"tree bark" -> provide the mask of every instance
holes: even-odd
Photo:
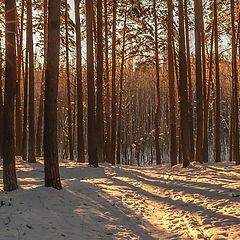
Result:
[[[188,104],[187,83],[187,66],[186,57],[185,36],[184,23],[184,19],[183,0],[179,0],[179,54],[179,73],[180,95],[180,104],[181,126],[181,141],[182,145],[183,161],[183,167],[187,167],[190,163],[190,148],[189,150],[190,142],[189,122],[188,109]]]
[[[80,162],[84,163],[85,161],[84,146],[84,129],[83,108],[83,99],[82,78],[82,51],[81,30],[80,15],[79,8],[80,0],[75,0],[75,12],[76,32],[76,45],[77,59],[76,63],[77,73],[77,146],[78,154],[77,161]]]
[[[169,93],[170,113],[170,158],[171,166],[173,166],[177,164],[177,152],[176,131],[176,119],[175,98],[175,83],[174,70],[173,43],[173,4],[172,0],[168,0],[167,5],[168,3],[168,73],[169,89]]]
[[[59,170],[58,156],[57,135],[57,100],[58,88],[59,66],[60,37],[60,0],[49,0],[48,9],[49,18],[48,19],[48,44],[46,73],[45,91],[44,114],[44,158],[45,180],[45,186],[55,188],[59,190],[61,189],[61,184]]]
[[[16,84],[17,77],[16,74],[16,18],[16,0],[5,0],[5,41],[6,55],[5,78],[5,83],[4,106],[4,113],[3,136],[3,177],[4,191],[11,191],[17,189],[17,182],[15,162],[15,144],[14,121],[14,103]]]
[[[98,139],[98,159],[100,162],[104,162],[104,123],[103,104],[103,31],[103,27],[102,6],[103,8],[102,0],[98,0],[97,3],[97,119]]]
[[[86,0],[86,14],[87,36],[87,74],[88,102],[88,158],[90,166],[98,167],[98,162],[96,132],[96,119],[95,98],[94,73],[94,63],[93,42],[93,0]]]
[[[29,118],[29,128],[28,149],[28,161],[32,163],[36,163],[35,152],[35,105],[34,100],[35,102],[34,95],[34,82],[35,84],[34,75],[34,60],[33,39],[32,18],[32,0],[27,0],[27,18],[28,24],[27,22],[28,34],[28,38],[29,38],[27,47],[29,52],[29,100],[28,104]]]

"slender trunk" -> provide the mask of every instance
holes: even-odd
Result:
[[[239,128],[238,99],[238,80],[237,59],[237,47],[236,40],[235,19],[235,2],[234,0],[230,0],[231,6],[231,16],[232,36],[232,83],[233,89],[232,93],[233,97],[233,105],[232,103],[233,109],[232,108],[233,114],[232,118],[233,126],[233,134],[232,132],[233,138],[233,161],[236,161],[236,164],[240,165],[239,146]]]
[[[155,137],[156,155],[156,161],[157,165],[161,164],[160,143],[159,142],[160,129],[159,127],[160,121],[160,81],[159,64],[159,60],[158,41],[158,28],[157,30],[158,24],[157,19],[156,4],[156,0],[153,0],[153,9],[154,19],[155,37],[155,54],[156,80],[156,86],[157,100],[157,104],[155,118]]]
[[[95,96],[94,75],[94,63],[93,42],[93,0],[86,0],[86,14],[87,36],[87,79],[88,85],[87,83],[88,91],[88,157],[89,163],[91,166],[98,167],[97,151],[96,130],[96,119],[95,100]]]
[[[220,162],[221,160],[221,154],[220,135],[220,127],[221,129],[220,122],[221,124],[220,115],[220,81],[219,70],[220,72],[219,65],[219,59],[218,40],[218,17],[217,4],[217,0],[214,0],[214,17],[215,29],[214,33],[215,51],[215,73],[216,85],[215,92],[216,90],[215,107],[215,160],[216,162]]]
[[[197,111],[197,130],[196,151],[196,161],[202,163],[203,159],[203,152],[202,154],[203,148],[203,117],[203,87],[202,66],[202,57],[201,36],[201,26],[202,4],[202,0],[196,0],[194,1],[195,5],[194,7],[195,23],[195,43],[196,65],[196,89],[197,107],[196,111]]]
[[[187,62],[188,80],[188,90],[189,108],[189,118],[190,144],[190,160],[193,161],[194,159],[194,136],[193,117],[193,105],[192,107],[193,99],[192,78],[191,67],[191,60],[190,45],[189,26],[188,9],[187,0],[184,0],[184,11],[185,19],[186,37],[186,52]]]
[[[70,81],[69,62],[69,43],[68,24],[68,20],[69,16],[68,11],[68,5],[67,0],[65,0],[65,31],[66,49],[66,68],[67,86],[67,100],[68,106],[67,110],[68,122],[68,140],[69,148],[70,160],[72,160],[74,159],[73,152],[73,142],[72,123],[72,115],[71,96],[71,85]]]
[[[2,82],[3,76],[3,64],[2,43],[2,39],[0,36],[0,156],[2,159],[3,155],[3,145],[2,147],[3,141],[3,106],[4,108],[3,101],[3,80]]]
[[[188,104],[187,83],[187,66],[186,57],[185,36],[184,23],[184,19],[183,0],[179,0],[179,54],[179,73],[180,95],[180,104],[181,126],[181,138],[183,158],[183,167],[187,167],[189,165],[190,161],[190,148],[189,150],[190,142],[190,134],[189,127]]]
[[[119,103],[119,108],[118,121],[118,125],[117,144],[117,164],[120,164],[121,162],[120,160],[121,156],[121,152],[122,134],[122,110],[123,92],[123,78],[124,72],[125,54],[125,48],[126,30],[126,26],[127,14],[125,11],[124,22],[123,31],[123,35],[122,55],[120,71],[120,78]]]
[[[28,152],[28,161],[32,163],[36,162],[35,153],[35,121],[34,92],[34,81],[35,83],[34,76],[34,58],[33,43],[33,39],[32,18],[32,0],[27,0],[27,18],[28,24],[27,22],[28,34],[28,46],[27,46],[29,53],[29,100],[28,104],[29,118],[29,125]]]
[[[84,163],[85,162],[84,149],[84,129],[83,108],[83,97],[82,76],[82,51],[81,30],[80,15],[79,8],[80,0],[75,0],[75,12],[76,32],[76,43],[77,59],[76,63],[77,73],[77,146],[78,154],[77,161],[80,162]]]
[[[47,60],[47,55],[46,57],[47,51],[47,40],[48,36],[47,35],[48,17],[47,10],[48,4],[48,0],[44,0],[44,60],[42,72],[41,89],[39,103],[38,115],[37,124],[36,143],[36,154],[37,156],[41,156],[42,154],[42,145],[43,135],[42,137],[43,131],[43,118],[44,108],[43,110],[44,102],[44,97],[45,79],[45,75]]]
[[[25,66],[24,85],[24,104],[23,115],[24,113],[23,120],[23,128],[22,133],[23,131],[22,140],[22,148],[21,155],[23,160],[27,160],[27,146],[28,128],[28,89],[29,73],[29,69],[28,65],[29,61],[29,53],[28,48],[26,48],[25,59]],[[27,28],[26,46],[28,46],[28,40],[29,42],[28,34],[28,30]]]
[[[105,46],[105,79],[104,79],[106,91],[105,104],[105,113],[106,127],[105,125],[106,130],[106,134],[105,151],[105,157],[107,162],[110,162],[111,156],[111,148],[109,147],[111,142],[111,136],[110,131],[111,133],[111,129],[110,122],[111,124],[110,111],[110,88],[109,71],[109,67],[108,48],[109,50],[108,43],[108,21],[107,4],[107,0],[104,0],[104,18],[105,26],[104,30],[105,34],[104,38]]]
[[[104,162],[104,123],[103,104],[103,31],[103,25],[102,6],[103,8],[102,0],[98,0],[97,3],[97,119],[98,139],[98,158],[100,162]]]
[[[16,154],[19,155],[21,154],[21,150],[22,132],[22,117],[21,98],[21,89],[22,69],[22,55],[23,35],[23,29],[24,11],[25,1],[22,1],[21,11],[20,22],[20,28],[17,53],[17,73],[16,92],[16,112],[15,116],[16,134]]]
[[[111,129],[111,164],[115,165],[115,161],[116,141],[116,97],[116,16],[117,0],[113,0],[113,18],[112,41],[112,110]]]
[[[168,73],[169,89],[169,93],[170,113],[170,158],[171,166],[173,166],[177,164],[177,151],[176,132],[176,119],[175,98],[175,84],[174,69],[173,42],[173,4],[172,0],[168,0]]]

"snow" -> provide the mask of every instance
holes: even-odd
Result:
[[[60,167],[63,187],[61,191],[43,187],[43,164],[42,160],[35,164],[31,164],[18,160],[17,165],[19,184],[19,189],[10,193],[0,192],[0,240],[60,240],[65,239],[69,240],[102,239],[142,239],[146,240],[157,239],[213,239],[218,240],[225,239],[240,240],[240,167],[230,163],[210,164],[201,165],[194,163],[187,169],[182,169],[180,165],[173,168],[166,166],[161,167],[113,166],[105,164],[98,168],[91,168],[84,164],[79,164],[71,162],[61,162]],[[0,181],[0,189],[2,189],[2,181]]]

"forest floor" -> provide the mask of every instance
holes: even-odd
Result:
[[[63,162],[60,169],[62,178],[63,190],[59,191],[43,187],[43,178],[44,174],[42,160],[35,164],[29,164],[23,161],[17,161],[17,166],[19,189],[10,193],[0,192],[0,240],[66,240],[129,239],[142,239],[146,240],[157,239],[213,239],[217,240],[226,239],[240,240],[240,167],[229,163],[197,165],[193,163],[189,168],[183,169],[179,166],[172,168],[166,166],[162,167],[111,166],[105,163],[98,168],[91,168],[84,164]],[[2,189],[2,180],[0,181],[0,189]]]

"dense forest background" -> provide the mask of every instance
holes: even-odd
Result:
[[[179,0],[160,1],[156,0],[132,0],[66,1],[29,0],[23,1],[0,1],[0,125],[1,147],[0,152],[3,157],[5,188],[10,190],[16,188],[15,155],[34,163],[37,157],[45,157],[46,184],[61,189],[58,168],[58,158],[82,162],[89,161],[90,165],[97,167],[99,162],[106,161],[113,164],[140,165],[150,165],[170,163],[172,166],[182,162],[185,168],[194,160],[200,163],[211,161],[234,161],[239,165],[239,113],[238,109],[239,95],[238,90],[240,39],[240,21],[239,2],[232,0],[197,1]]]

